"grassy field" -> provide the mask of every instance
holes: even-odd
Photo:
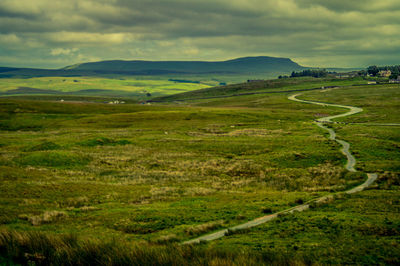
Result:
[[[302,263],[341,264],[399,264],[400,244],[400,211],[399,191],[400,179],[400,135],[399,126],[378,125],[388,123],[399,123],[399,102],[400,90],[399,85],[382,85],[378,86],[347,87],[333,90],[308,92],[299,98],[324,102],[358,106],[365,110],[362,114],[341,119],[347,124],[336,124],[332,125],[340,138],[352,143],[351,149],[358,159],[357,167],[359,171],[377,172],[379,176],[378,182],[370,189],[354,195],[340,195],[333,201],[306,212],[280,217],[276,220],[253,229],[235,233],[222,239],[209,244],[209,248],[219,249],[228,247],[232,249],[241,250],[246,249],[273,256],[278,253]]]
[[[400,86],[397,84],[389,85],[363,86],[350,88],[336,89],[325,92],[315,92],[307,93],[303,98],[317,100],[325,102],[332,102],[362,107],[364,111],[358,115],[336,120],[347,123],[332,125],[342,138],[352,143],[354,153],[358,155],[359,159],[358,168],[363,171],[373,171],[377,172],[392,171],[400,172],[399,148],[400,150],[400,125],[396,126],[389,126],[394,123],[400,124]]]
[[[166,102],[183,101],[205,99],[207,100],[213,97],[217,97],[221,98],[233,96],[237,96],[249,94],[253,94],[274,93],[282,91],[301,90],[317,88],[324,86],[347,86],[352,85],[365,84],[367,81],[360,77],[349,79],[323,78],[318,79],[309,77],[304,77],[293,79],[291,78],[249,82],[217,87],[207,88],[199,90],[185,92],[177,94],[158,97],[151,99],[154,101]]]
[[[47,262],[62,257],[63,252],[70,252],[72,261],[86,261],[82,257],[103,253],[102,261],[124,261],[128,264],[140,258],[154,258],[163,253],[164,259],[156,262],[167,264],[176,259],[176,265],[237,264],[288,264],[317,262],[324,263],[396,263],[399,259],[399,135],[398,127],[379,127],[360,124],[333,124],[339,137],[349,141],[359,162],[358,169],[380,173],[379,184],[372,189],[353,196],[342,196],[333,202],[300,214],[282,217],[275,221],[245,232],[239,232],[215,242],[193,247],[183,247],[172,244],[290,207],[331,192],[344,190],[362,182],[366,178],[362,172],[348,174],[343,167],[345,160],[336,143],[327,139],[324,131],[311,122],[318,117],[344,112],[339,109],[298,103],[287,100],[288,88],[313,88],[322,84],[339,85],[360,84],[362,80],[313,80],[295,79],[270,82],[260,87],[254,86],[254,91],[282,90],[286,92],[206,100],[185,101],[178,105],[166,104],[140,105],[131,104],[117,105],[77,102],[32,101],[27,98],[0,98],[0,228],[0,250],[4,260]],[[398,86],[349,87],[322,92],[307,92],[302,98],[360,106],[367,112],[347,118],[348,122],[398,122]],[[39,238],[47,250],[37,251],[34,243]],[[363,255],[372,250],[371,258]],[[23,252],[33,255],[24,258]],[[112,245],[109,253],[103,251]]]
[[[30,93],[26,88],[30,88],[53,91],[60,94],[80,94],[97,96],[102,95],[125,96],[135,96],[141,99],[148,99],[152,96],[159,96],[184,92],[208,87],[211,85],[216,85],[219,83],[210,81],[203,83],[190,83],[170,81],[168,77],[121,77],[112,78],[100,77],[53,77],[23,78],[19,79],[13,78],[4,78],[0,79],[0,92],[4,92],[20,89],[19,93],[23,93],[24,87],[26,91],[25,95]],[[47,94],[52,92],[46,92],[42,94]]]

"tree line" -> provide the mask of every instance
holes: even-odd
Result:
[[[325,70],[327,69],[308,69],[298,72],[293,71],[290,77],[301,77],[308,76],[317,78],[322,77],[326,77],[328,74],[329,73]]]
[[[371,76],[378,76],[379,72],[382,71],[391,71],[391,75],[390,75],[389,79],[395,79],[400,76],[400,65],[386,66],[377,66],[373,65],[375,66],[369,66],[366,70],[362,70],[358,72],[359,77],[360,76],[365,76],[368,74]],[[285,75],[277,77],[280,79],[284,78],[303,77],[307,77],[305,76],[318,78],[321,77],[325,77],[329,74],[336,74],[336,72],[329,72],[325,69],[308,69],[298,72],[293,71],[290,76]]]
[[[386,71],[390,70],[391,72],[390,79],[394,79],[398,77],[400,74],[400,65],[388,66],[377,66],[373,65],[375,66],[369,66],[366,71],[369,75],[373,76],[377,76],[380,71]]]

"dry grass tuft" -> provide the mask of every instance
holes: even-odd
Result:
[[[215,229],[222,227],[225,224],[223,220],[218,220],[220,221],[211,222],[199,225],[189,227],[185,229],[185,233],[191,236],[203,234]]]
[[[79,196],[81,197],[68,198],[66,201],[66,205],[70,207],[78,207],[85,206],[89,201],[89,199],[85,196]]]
[[[227,135],[232,136],[250,136],[263,137],[273,135],[280,135],[284,133],[285,132],[281,129],[275,130],[270,130],[258,128],[249,128],[245,129],[235,130],[228,133]]]
[[[185,195],[192,196],[204,196],[212,194],[216,192],[216,190],[211,188],[199,187],[190,187],[186,189]]]
[[[176,242],[180,241],[180,239],[175,235],[177,234],[170,234],[168,235],[162,236],[155,240],[157,241],[154,242],[161,244]]]
[[[60,220],[68,216],[65,212],[59,211],[46,211],[41,215],[37,215],[31,216],[24,214],[18,216],[19,218],[20,219],[29,221],[33,226],[38,226],[43,224],[50,223],[55,221]]]
[[[170,196],[171,195],[172,195],[178,191],[178,188],[174,187],[152,187],[150,190],[150,194],[151,194],[153,199],[158,199]]]
[[[100,208],[92,206],[83,206],[78,209],[81,210],[82,212],[86,212],[93,211],[101,209]]]

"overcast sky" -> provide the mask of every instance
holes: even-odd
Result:
[[[152,60],[204,60],[215,61],[247,56],[264,55],[268,56],[287,57],[305,66],[360,67],[376,64],[381,65],[400,64],[400,0],[0,0],[0,66],[43,67],[55,68],[82,62],[115,59],[133,60],[137,59]]]

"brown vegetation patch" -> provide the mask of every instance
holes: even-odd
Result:
[[[49,223],[60,220],[68,216],[65,212],[59,211],[46,211],[41,215],[35,215],[31,216],[27,215],[19,215],[19,217],[20,219],[29,221],[33,226],[38,226],[44,224]]]
[[[188,187],[187,189],[186,187],[185,195],[192,196],[204,196],[212,194],[216,192],[216,190],[212,188],[198,187]]]
[[[167,197],[177,193],[178,189],[177,187],[157,187],[153,186],[150,190],[150,193],[153,199],[159,199]]]
[[[185,233],[191,236],[203,234],[215,229],[222,227],[224,225],[224,221],[222,220],[218,220],[220,221],[216,221],[202,224],[194,226],[189,227],[185,229]]]
[[[232,131],[227,134],[229,136],[255,136],[260,137],[272,135],[280,135],[284,133],[283,129],[271,130],[256,128],[248,128],[246,129],[241,129]]]

